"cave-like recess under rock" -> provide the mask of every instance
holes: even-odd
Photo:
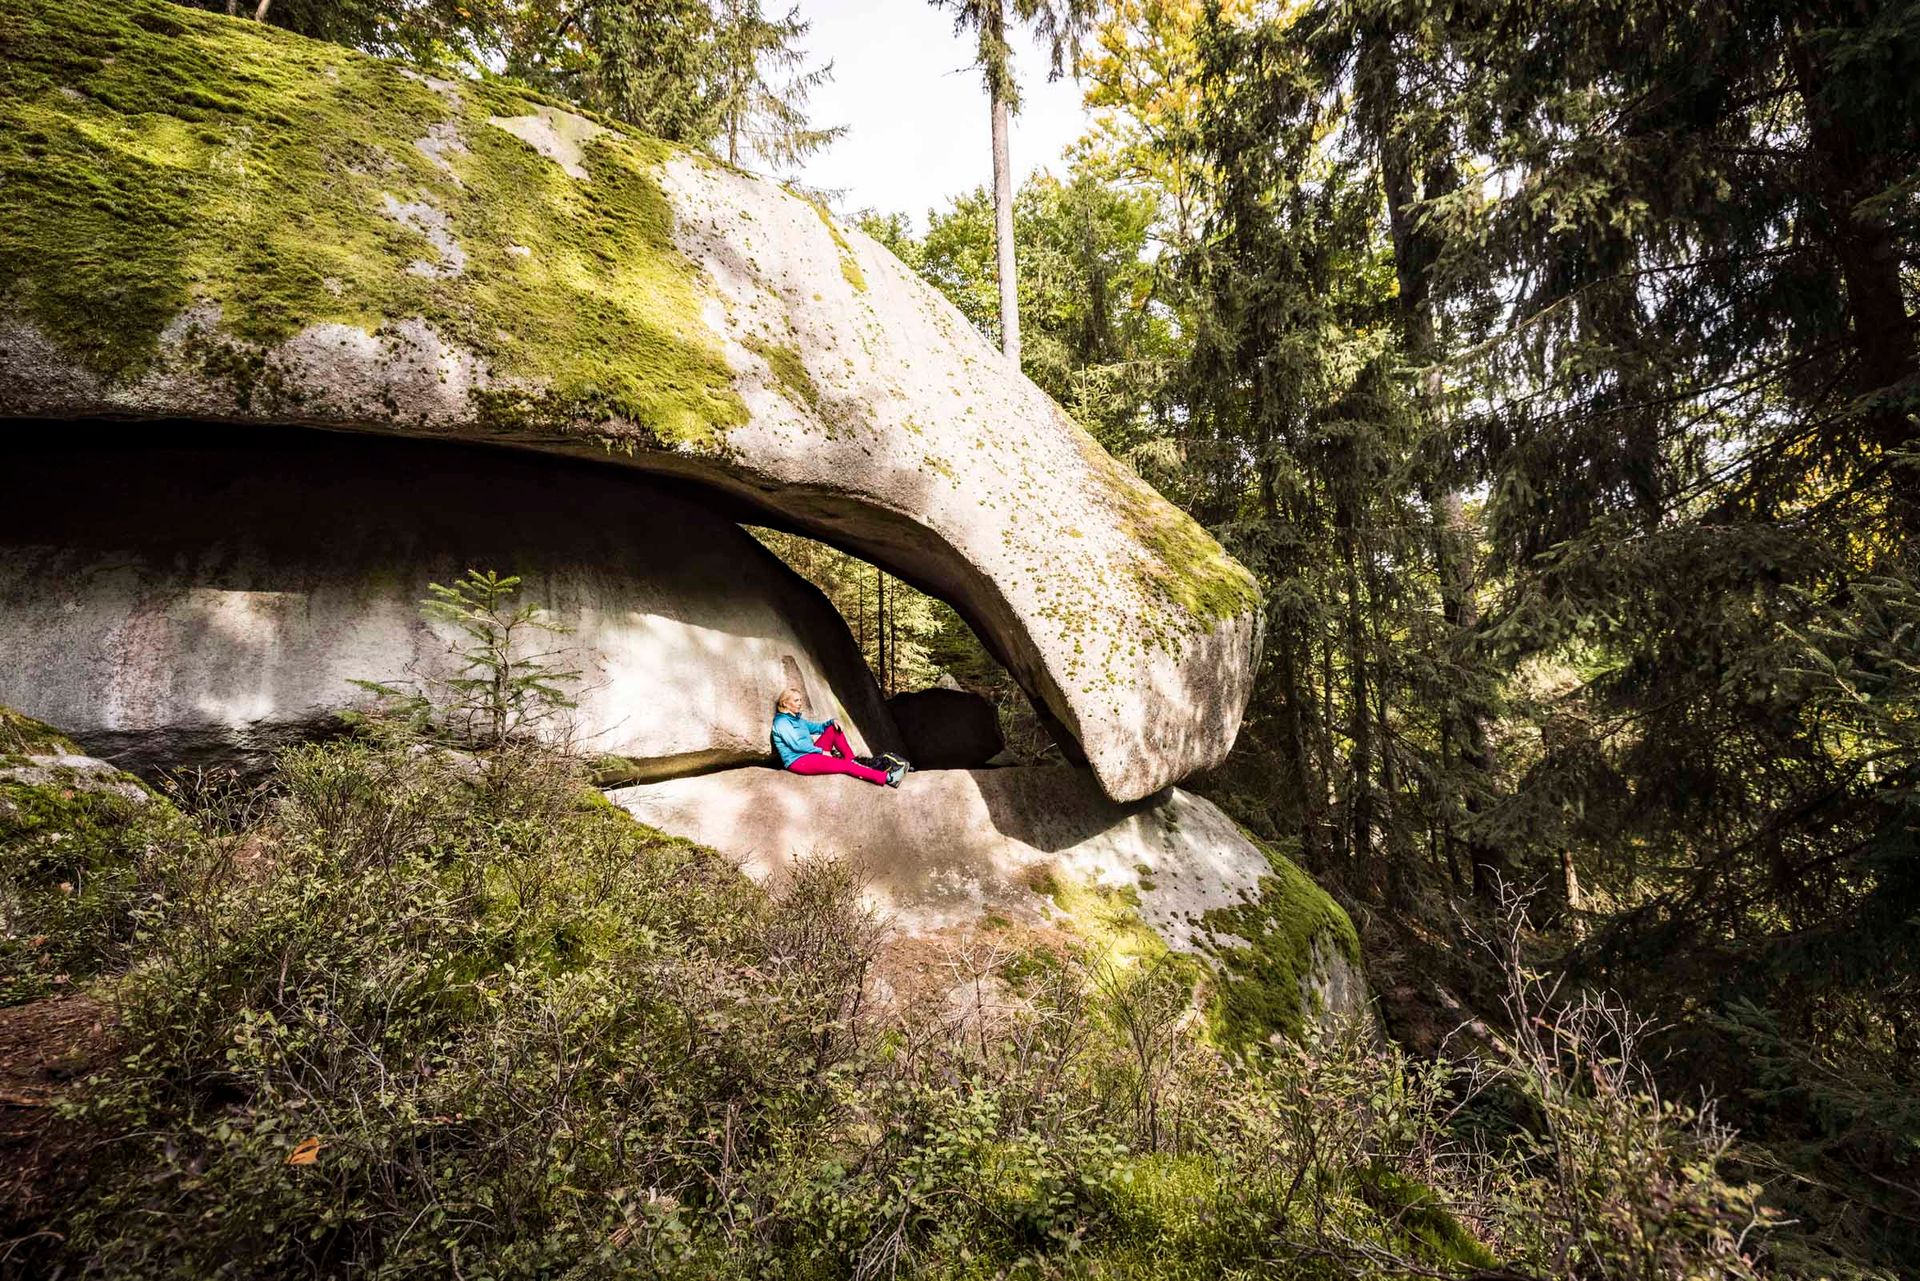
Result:
[[[9,453],[0,542],[0,702],[67,730],[96,753],[137,771],[193,765],[261,765],[273,747],[336,727],[339,710],[371,701],[360,680],[410,687],[457,673],[458,630],[422,618],[430,583],[454,583],[469,567],[522,578],[512,604],[538,604],[554,630],[529,629],[515,649],[543,660],[578,706],[544,726],[586,753],[630,757],[636,777],[767,761],[773,701],[788,684],[800,686],[818,716],[836,716],[870,749],[894,747],[895,735],[871,672],[832,604],[747,534],[674,486],[649,477],[480,447],[175,424],[155,432],[143,426],[49,423],[38,439]]]

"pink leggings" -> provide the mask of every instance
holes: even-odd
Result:
[[[816,737],[815,742],[820,751],[799,756],[786,768],[792,772],[807,775],[845,774],[876,784],[886,784],[888,777],[886,772],[861,765],[851,759],[854,754],[851,745],[837,725],[830,725]]]

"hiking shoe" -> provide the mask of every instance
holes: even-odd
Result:
[[[898,765],[888,771],[886,785],[898,789],[907,770],[906,766]]]

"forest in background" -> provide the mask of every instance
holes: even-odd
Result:
[[[1027,3],[1011,19],[1065,40],[1097,122],[1056,173],[1028,181],[1013,201],[1022,366],[1110,449],[1204,523],[1265,585],[1269,641],[1234,758],[1200,788],[1335,888],[1364,924],[1391,1030],[1411,1041],[1438,980],[1478,1014],[1492,1014],[1465,933],[1512,886],[1533,892],[1532,963],[1578,984],[1623,991],[1656,1026],[1663,1084],[1676,1097],[1707,1089],[1746,1138],[1740,1157],[1833,1256],[1900,1268],[1920,1250],[1920,850],[1916,850],[1920,592],[1912,534],[1920,523],[1915,321],[1920,259],[1920,6],[1888,0],[1302,0],[1285,4],[1120,0],[1095,12]],[[806,120],[805,24],[738,1],[276,0],[265,20],[376,51],[492,69],[741,163],[783,174],[832,134]],[[998,339],[993,198],[982,187],[922,221],[870,210],[860,222]],[[859,566],[813,565],[848,616],[874,611],[865,646],[890,685],[904,689],[959,662],[955,621]],[[977,5],[960,13],[1037,70],[1041,59]],[[1397,978],[1412,972],[1427,986],[1399,1002]]]

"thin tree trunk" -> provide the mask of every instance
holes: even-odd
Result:
[[[1571,928],[1576,940],[1585,936],[1584,923],[1580,916],[1583,909],[1583,901],[1576,868],[1569,848],[1562,847],[1560,856],[1565,903]]]
[[[884,695],[891,692],[888,688],[889,640],[889,629],[886,599],[885,573],[876,567],[876,640],[877,660],[876,664],[878,680]]]
[[[1473,532],[1466,521],[1463,494],[1454,488],[1455,450],[1446,418],[1445,385],[1439,366],[1440,346],[1431,303],[1434,267],[1443,248],[1431,226],[1421,226],[1417,217],[1415,163],[1408,137],[1391,126],[1388,86],[1398,84],[1389,38],[1377,34],[1368,46],[1362,79],[1367,115],[1378,149],[1395,264],[1402,335],[1409,361],[1423,368],[1421,395],[1440,480],[1425,487],[1425,496],[1433,517],[1432,544],[1443,615],[1456,646],[1478,623]],[[1467,781],[1465,805],[1469,817],[1479,814],[1494,769],[1484,718],[1470,701],[1443,710],[1441,725],[1444,762],[1465,767]],[[1498,852],[1478,837],[1466,840],[1475,892],[1491,902],[1503,866]],[[1458,187],[1458,171],[1444,155],[1426,169],[1424,197],[1429,200],[1448,194]]]
[[[1329,633],[1322,640],[1320,647],[1320,699],[1317,719],[1319,764],[1322,789],[1322,811],[1325,815],[1328,846],[1345,875],[1349,853],[1346,824],[1340,819],[1342,800],[1338,785],[1339,765],[1334,743],[1334,641]]]
[[[226,0],[225,11],[228,17],[238,17],[238,0]]]
[[[1303,716],[1303,704],[1307,696],[1297,651],[1291,637],[1285,637],[1276,648],[1276,677],[1281,689],[1280,730],[1285,776],[1281,786],[1291,790],[1299,808],[1298,818],[1310,864],[1314,866],[1315,856],[1323,853],[1319,820],[1320,798],[1315,796],[1307,760],[1308,752]]]
[[[1375,808],[1373,790],[1373,713],[1369,682],[1355,513],[1349,500],[1342,497],[1336,517],[1345,572],[1345,630],[1348,688],[1349,777],[1350,785],[1347,812],[1349,832],[1349,855],[1355,885],[1370,888],[1374,854]]]
[[[1837,260],[1857,365],[1852,391],[1861,398],[1879,395],[1912,379],[1916,373],[1915,321],[1907,314],[1901,281],[1901,255],[1886,221],[1859,217],[1858,205],[1880,185],[1859,149],[1852,121],[1837,117],[1820,93],[1828,68],[1819,65],[1797,30],[1790,44],[1797,89],[1802,100],[1817,178],[1815,186],[1825,226],[1821,229]],[[1917,443],[1911,414],[1884,400],[1865,414],[1865,423],[1882,450],[1912,451]],[[1910,468],[1895,482],[1905,502],[1901,516],[1909,531],[1920,532],[1920,482]]]
[[[1021,357],[1014,237],[1012,177],[1009,154],[1010,111],[996,76],[989,76],[996,234],[996,260],[999,295],[999,317],[1003,352],[1017,368]],[[997,1],[991,6],[989,17],[995,47],[1004,49],[1004,9]]]
[[[1376,733],[1379,784],[1375,803],[1383,839],[1379,853],[1384,865],[1381,873],[1389,906],[1406,909],[1412,905],[1416,854],[1406,841],[1398,811],[1401,803],[1399,774],[1396,770],[1390,720],[1391,689],[1384,661],[1375,665],[1373,681],[1376,707]],[[1378,583],[1369,581],[1370,612],[1374,620],[1374,652],[1385,655],[1387,642],[1380,634],[1380,616],[1386,607]],[[1378,576],[1370,573],[1370,581]]]
[[[265,22],[271,2],[271,0],[260,0],[253,15],[256,22]]]

